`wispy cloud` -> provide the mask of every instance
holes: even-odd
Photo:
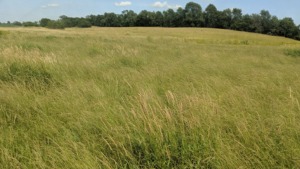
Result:
[[[200,1],[208,3],[211,2],[215,1],[213,0],[200,0]]]
[[[165,2],[156,1],[158,2],[153,3],[152,6],[158,8],[165,8],[169,5],[168,4],[165,0]]]
[[[177,9],[181,7],[180,5],[170,5],[167,1],[163,2],[158,1],[154,3],[150,6],[157,8],[166,8],[173,9]]]
[[[55,3],[51,4],[43,5],[42,8],[53,8],[61,6],[58,4]]]
[[[182,6],[180,5],[168,5],[168,8],[171,9],[176,9],[177,11],[178,8],[182,8]]]
[[[121,2],[117,2],[116,1],[115,6],[122,6],[120,7],[125,6],[131,6],[132,4],[132,2],[128,1],[123,1]]]

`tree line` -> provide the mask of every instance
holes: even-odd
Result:
[[[57,20],[53,20],[46,18],[41,19],[39,22],[15,22],[15,24],[26,26],[40,26],[55,29],[62,29],[72,27],[88,28],[92,26],[105,27],[133,27],[137,26],[142,27],[202,27],[213,28],[228,29],[242,31],[253,32],[278,36],[282,36],[295,39],[300,40],[300,25],[298,26],[294,23],[293,19],[288,17],[281,19],[272,15],[266,10],[261,10],[259,14],[243,14],[241,9],[236,8],[232,9],[227,9],[220,11],[212,4],[209,5],[203,10],[200,4],[193,2],[188,2],[184,8],[178,8],[177,10],[169,9],[165,11],[157,11],[155,12],[144,10],[139,13],[136,13],[131,10],[124,10],[121,14],[109,13],[105,13],[101,15],[91,15],[84,17],[70,17],[63,15]]]

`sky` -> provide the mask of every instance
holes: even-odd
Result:
[[[0,22],[15,21],[38,21],[42,18],[58,19],[62,15],[66,15],[72,17],[84,17],[91,14],[97,15],[107,12],[121,13],[124,10],[133,10],[137,13],[145,9],[149,11],[162,11],[171,8],[175,9],[179,7],[184,7],[186,3],[190,2],[192,0],[169,0],[165,1],[149,0],[114,0],[110,1],[104,0],[26,0],[0,0]],[[289,17],[293,18],[296,24],[300,25],[300,0],[193,0],[202,6],[203,10],[207,7],[208,4],[213,4],[220,10],[231,8],[241,8],[244,14],[259,13],[262,9],[267,10],[273,15],[277,16],[280,18]]]

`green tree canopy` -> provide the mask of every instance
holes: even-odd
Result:
[[[211,27],[214,28],[218,27],[219,21],[219,13],[217,9],[213,4],[209,4],[205,10],[204,16],[205,20],[205,24],[207,27]]]
[[[199,27],[204,25],[204,20],[202,11],[202,7],[198,4],[194,2],[190,2],[186,4],[185,9],[185,26],[195,27]]]

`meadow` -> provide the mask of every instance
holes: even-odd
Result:
[[[53,30],[41,28],[0,28],[0,168],[6,169],[17,168],[57,168],[87,168],[233,168],[300,168],[300,42],[286,38],[226,30],[198,28],[101,28]]]

